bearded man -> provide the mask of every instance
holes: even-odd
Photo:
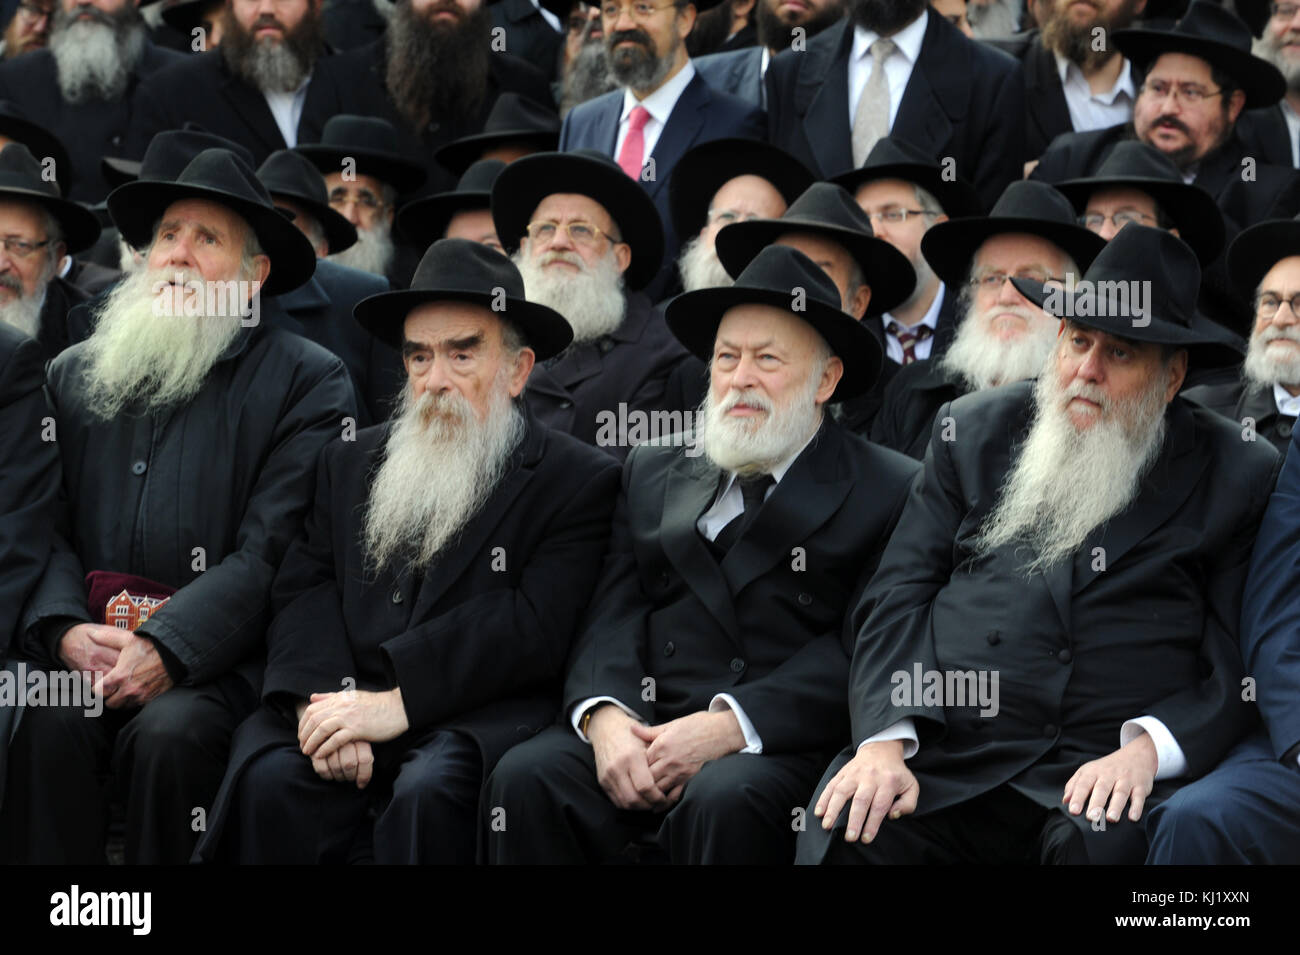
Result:
[[[68,198],[89,203],[101,201],[109,190],[99,168],[101,157],[120,154],[137,117],[132,107],[133,95],[142,81],[167,65],[182,61],[186,55],[158,47],[149,41],[145,25],[137,9],[138,0],[59,0],[48,48],[0,65],[0,98],[17,104],[23,114],[40,118],[41,125],[69,148],[72,167],[70,174],[55,170],[60,182],[70,182]]]
[[[1273,106],[1244,112],[1238,124],[1238,133],[1247,145],[1250,154],[1258,156],[1261,161],[1285,166],[1300,167],[1300,147],[1296,141],[1300,133],[1300,22],[1296,18],[1298,5],[1289,1],[1268,4],[1268,16],[1263,25],[1262,33],[1252,41],[1252,53],[1276,68],[1284,78],[1286,87],[1283,97]]]
[[[20,622],[20,651],[37,666],[91,676],[102,691],[102,716],[68,705],[24,708],[13,742],[0,828],[0,844],[8,861],[103,864],[109,794],[100,781],[109,772],[126,805],[125,855],[129,863],[179,863],[189,859],[198,836],[195,811],[210,808],[223,774],[232,732],[256,706],[273,575],[313,500],[314,463],[324,445],[356,420],[352,386],[342,362],[316,344],[260,322],[260,295],[290,290],[311,276],[315,260],[307,240],[273,205],[252,170],[226,149],[202,151],[173,182],[139,181],[116,189],[108,210],[127,241],[146,252],[146,267],[127,276],[106,298],[90,338],[66,350],[50,367],[48,384],[64,475],[55,549]]]
[[[1068,318],[1040,379],[962,397],[940,411],[956,425],[955,441],[936,424],[924,469],[881,566],[850,620],[857,637],[850,680],[853,743],[830,765],[809,808],[809,825],[799,838],[799,861],[877,863],[1140,863],[1146,856],[1143,813],[1213,766],[1258,718],[1254,702],[1243,702],[1238,625],[1250,552],[1281,461],[1265,442],[1242,443],[1238,427],[1177,395],[1190,362],[1217,359],[1215,346],[1191,325],[1200,275],[1194,252],[1169,232],[1129,224],[1100,253],[1075,292],[1016,278],[1020,293]],[[1152,287],[1146,308],[1095,292],[1103,282]]]
[[[775,245],[761,252],[730,286],[687,293],[670,303],[666,321],[685,346],[709,365],[710,385],[695,436],[680,434],[637,448],[626,461],[607,562],[572,658],[564,693],[564,722],[506,754],[487,784],[479,834],[491,862],[592,863],[616,859],[630,842],[649,837],[673,863],[789,863],[795,846],[790,812],[815,783],[820,755],[843,744],[848,661],[843,620],[861,585],[870,580],[918,469],[913,461],[848,435],[826,412],[827,405],[868,390],[881,365],[881,346],[864,326],[842,311],[838,289],[821,267],[796,249]],[[510,824],[497,832],[488,807],[502,807]],[[806,289],[805,309],[791,309],[791,288]]]
[[[312,81],[318,62],[326,53],[321,16],[321,0],[294,0],[268,7],[259,0],[230,0],[222,12],[223,38],[219,47],[201,52],[161,71],[135,92],[132,129],[123,154],[138,158],[158,131],[180,129],[189,121],[199,124],[208,131],[244,145],[253,154],[254,164],[261,165],[273,152],[298,145],[303,128],[319,129],[331,114]]]
[[[601,11],[598,6],[588,4],[583,0],[574,0],[568,7],[567,30],[560,58],[558,81],[551,86],[562,118],[576,106],[613,90],[620,84],[611,71],[608,51],[605,47]]]
[[[427,172],[429,192],[449,191],[455,187],[455,176],[432,158],[438,147],[481,131],[497,98],[502,92],[513,91],[552,108],[548,76],[533,65],[505,52],[493,51],[490,16],[484,0],[396,0],[386,34],[377,41],[322,61],[312,86],[319,84],[325,110],[302,128],[301,142],[316,142],[321,138],[323,124],[338,113],[384,118],[398,130],[398,154],[420,158]]]
[[[469,239],[434,242],[422,259],[411,289],[374,296],[357,305],[356,317],[369,331],[401,349],[409,376],[402,407],[392,422],[330,445],[320,457],[315,508],[276,578],[262,705],[239,732],[231,765],[197,856],[253,862],[341,862],[370,853],[377,863],[473,863],[475,855],[475,820],[483,778],[505,751],[553,720],[561,668],[596,579],[617,491],[617,466],[606,456],[537,422],[520,398],[533,363],[564,348],[572,333],[557,312],[524,300],[522,279],[506,257]]]
[[[56,4],[55,0],[21,0],[4,30],[3,37],[0,41],[0,55],[6,60],[47,46]]]

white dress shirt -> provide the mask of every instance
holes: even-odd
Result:
[[[677,101],[696,74],[695,66],[688,60],[687,64],[674,76],[642,100],[638,100],[630,88],[624,88],[624,103],[613,155],[616,160],[620,154],[629,129],[629,118],[632,111],[638,105],[644,107],[650,115],[643,129],[644,149],[641,165],[650,157]]]
[[[903,95],[920,52],[929,16],[928,8],[912,23],[891,37],[897,48],[884,63],[890,91],[889,125],[892,130]],[[880,37],[878,33],[855,25],[853,41],[848,67],[848,127],[852,129],[860,96],[872,70],[871,44]]]
[[[1293,396],[1280,384],[1274,384],[1274,391],[1275,402],[1280,414],[1292,417],[1300,417],[1300,396]]]
[[[1298,137],[1300,137],[1300,117],[1287,100],[1283,99],[1279,104],[1288,130],[1293,166],[1300,167],[1300,145],[1298,145]]]
[[[891,321],[899,321],[887,312],[881,316],[885,333],[887,357],[901,366],[904,356],[904,350],[897,337],[887,330]],[[946,292],[946,284],[940,282],[937,293],[930,307],[916,327],[926,325],[931,329],[932,333],[936,331],[938,318]],[[927,338],[913,343],[913,351],[917,360],[924,360],[930,357],[934,339],[934,334]],[[898,324],[903,324],[900,320]]]
[[[551,27],[560,33],[566,32],[565,28],[561,23],[558,16],[554,13],[541,6],[539,0],[531,0],[532,4],[535,8]]]
[[[697,531],[712,542],[725,526],[743,513],[743,498],[735,473],[730,473],[721,487],[711,507],[703,513],[697,521]],[[750,754],[762,754],[762,741],[753,725],[737,701],[729,693],[717,693],[711,701],[707,712],[714,713],[730,708],[734,714],[745,738],[746,746],[738,752]],[[581,718],[586,711],[600,703],[613,703],[638,722],[644,722],[639,714],[617,699],[605,695],[584,700],[574,707],[571,714],[571,725],[585,743],[590,741],[581,730]],[[764,502],[771,495],[790,467],[817,434],[815,430],[804,445],[773,468],[771,474],[774,483],[765,492]]]
[[[1087,79],[1076,63],[1058,54],[1054,54],[1073,129],[1077,132],[1099,129],[1128,122],[1132,115],[1136,92],[1131,73],[1131,64],[1125,59],[1120,73],[1110,90],[1100,93],[1093,93]]]
[[[298,125],[304,108],[307,88],[310,82],[310,77],[294,92],[263,91],[267,104],[288,148],[294,148],[297,144]]]

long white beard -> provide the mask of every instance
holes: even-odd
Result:
[[[697,444],[710,461],[720,469],[744,475],[767,473],[807,442],[820,423],[821,409],[814,400],[822,376],[820,372],[810,376],[807,385],[782,406],[755,389],[732,389],[716,404],[711,389],[706,395],[697,415]],[[747,405],[768,411],[767,415],[742,418],[728,416],[727,412],[743,401]]]
[[[385,277],[392,264],[395,252],[395,247],[391,234],[391,225],[382,221],[372,229],[357,228],[357,242],[343,251],[327,256],[327,260],[341,265]]]
[[[138,402],[149,412],[188,402],[201,388],[213,366],[234,341],[241,329],[241,315],[178,315],[156,314],[154,290],[179,274],[186,287],[194,287],[204,303],[210,301],[208,285],[195,273],[140,268],[126,275],[110,292],[97,314],[95,330],[85,343],[87,404],[92,412],[107,421]],[[236,310],[222,307],[217,312]]]
[[[144,28],[137,18],[129,24],[117,21],[118,25],[93,20],[69,21],[60,6],[49,41],[49,48],[56,62],[58,82],[63,99],[72,105],[89,100],[116,102],[126,91],[131,75],[143,52],[146,38]]]
[[[370,492],[364,524],[364,542],[369,565],[377,572],[398,561],[419,572],[455,541],[462,529],[490,498],[504,474],[511,455],[524,436],[525,420],[506,387],[511,368],[504,363],[493,386],[493,400],[485,420],[479,421],[471,404],[456,391],[436,396],[428,391],[415,401],[410,387],[405,388]]]
[[[1270,388],[1276,384],[1293,386],[1300,385],[1300,349],[1272,349],[1268,347],[1269,342],[1279,339],[1285,339],[1300,345],[1300,328],[1291,327],[1268,328],[1251,336],[1243,366],[1243,374],[1247,381],[1255,385]]]
[[[1071,556],[1092,531],[1128,507],[1139,492],[1141,481],[1158,456],[1165,438],[1165,379],[1157,374],[1144,393],[1132,399],[1112,402],[1097,386],[1077,381],[1062,389],[1055,373],[1044,373],[1035,387],[1035,416],[1026,439],[1000,491],[1000,501],[986,519],[977,540],[976,553],[985,556],[1000,547],[1017,541],[1028,546],[1036,555],[1023,566],[1027,576]],[[1102,403],[1100,417],[1087,430],[1077,430],[1066,411],[1069,400],[1078,395]]]
[[[590,268],[576,252],[546,252],[539,258],[532,257],[524,247],[513,257],[524,281],[527,300],[550,307],[560,313],[573,328],[575,344],[597,339],[618,329],[625,316],[626,304],[623,277],[611,251]],[[545,263],[561,260],[576,264],[581,271],[572,274],[566,270],[545,268]]]
[[[682,279],[684,291],[690,292],[706,288],[734,286],[734,280],[728,273],[718,258],[715,246],[711,243],[705,243],[702,236],[698,235],[684,245],[678,260],[678,266]]]
[[[1031,306],[994,306],[981,315],[972,304],[959,327],[951,345],[941,360],[944,371],[959,377],[974,391],[1036,377],[1054,349],[1059,323]],[[1028,328],[1013,340],[1002,340],[991,331],[989,321],[992,315],[1007,312],[1016,314],[1027,320]]]
[[[24,294],[21,283],[15,275],[0,275],[0,283],[14,293],[14,298],[0,306],[0,321],[16,328],[32,338],[38,337],[41,312],[47,287],[57,264],[51,261],[38,282],[38,291],[30,296]]]

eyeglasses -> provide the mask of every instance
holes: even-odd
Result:
[[[1269,8],[1272,16],[1284,20],[1291,20],[1300,9],[1300,5],[1292,3],[1270,3]]]
[[[361,190],[355,196],[345,189],[336,189],[330,193],[328,202],[332,206],[344,205],[350,202],[354,202],[358,205],[368,210],[377,210],[387,206],[381,199],[368,190]]]
[[[1195,105],[1207,99],[1220,95],[1226,91],[1222,89],[1211,91],[1195,84],[1185,83],[1175,83],[1161,79],[1144,81],[1138,93],[1149,92],[1158,100],[1163,100],[1173,91],[1176,100],[1183,102],[1189,105]]]
[[[1009,278],[1016,278],[1035,281],[1044,284],[1050,281],[1063,282],[1062,278],[1053,275],[1046,270],[1038,267],[1026,267],[1011,273],[999,270],[979,270],[967,283],[970,288],[976,291],[997,292]]]
[[[20,2],[18,5],[18,11],[24,14],[27,19],[36,20],[52,16],[54,12],[54,5],[43,6],[32,3]]]
[[[731,209],[717,210],[710,209],[707,218],[709,224],[721,222],[724,226],[738,222],[749,221],[763,217],[756,213],[741,213]]]
[[[1300,293],[1293,294],[1291,297],[1284,299],[1272,293],[1263,293],[1258,299],[1256,305],[1257,316],[1265,318],[1272,318],[1276,314],[1284,301],[1290,307],[1293,317],[1300,319]]]
[[[616,21],[623,10],[628,10],[631,18],[635,20],[647,20],[657,12],[678,6],[674,2],[657,6],[644,0],[640,1],[627,6],[612,2],[608,2],[601,5],[601,13],[604,20]]]
[[[1156,222],[1156,217],[1134,210],[1123,210],[1109,215],[1105,215],[1098,213],[1088,213],[1079,217],[1079,223],[1090,230],[1097,230],[1103,227],[1107,221],[1111,221],[1117,230],[1129,224],[1140,224],[1144,221]]]
[[[888,209],[880,212],[865,213],[873,223],[882,221],[891,225],[899,225],[905,223],[909,216],[934,216],[940,213],[921,209]]]
[[[39,242],[34,242],[17,237],[9,236],[0,240],[6,253],[20,259],[25,259],[36,251],[49,245],[51,240],[47,239]]]
[[[559,228],[563,228],[572,242],[576,245],[590,247],[596,245],[600,237],[606,237],[613,243],[620,242],[594,225],[584,221],[572,221],[563,225],[552,220],[530,222],[526,227],[526,232],[532,241],[545,244],[554,241]]]

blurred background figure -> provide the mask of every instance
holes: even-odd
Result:
[[[34,50],[44,48],[47,44],[55,6],[54,0],[20,0],[16,8],[5,5],[11,12],[0,45],[0,58],[9,59]]]

